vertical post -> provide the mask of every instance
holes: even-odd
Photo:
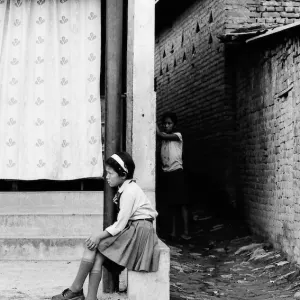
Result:
[[[121,136],[122,132],[121,127],[121,108],[122,78],[122,40],[123,18],[123,0],[106,0],[106,35],[105,58],[105,84],[106,94],[105,137],[105,159],[121,149]],[[104,192],[104,220],[103,224],[105,228],[112,224],[114,220],[115,213],[112,199],[113,195],[113,191],[105,181]],[[103,277],[103,292],[107,293],[111,293],[117,290],[118,286],[118,277],[110,271],[104,268]]]
[[[155,39],[154,25],[155,17],[155,0],[128,0],[128,28],[127,51],[127,124],[126,143],[127,151],[131,152],[136,165],[135,177],[137,178],[139,184],[146,193],[150,200],[155,204],[155,149],[156,137],[155,133],[156,111],[156,101],[154,89],[154,61]]]

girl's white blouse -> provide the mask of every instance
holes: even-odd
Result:
[[[153,207],[150,201],[143,191],[135,182],[130,180],[126,180],[119,189],[118,192],[121,194],[120,199],[120,210],[117,217],[117,221],[113,224],[105,229],[108,232],[113,236],[117,234],[123,230],[126,226],[129,220],[134,220],[151,218],[155,219],[158,214],[156,210]]]

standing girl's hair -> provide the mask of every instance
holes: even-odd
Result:
[[[162,116],[162,122],[163,124],[166,118],[170,118],[173,122],[175,126],[177,123],[177,117],[176,113],[172,112],[165,112]]]
[[[132,179],[135,169],[135,164],[131,156],[126,152],[118,152],[107,159],[105,163],[113,169],[114,169],[117,174],[122,177],[126,175],[126,179]]]

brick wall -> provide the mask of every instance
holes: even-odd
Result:
[[[184,133],[185,153],[185,167],[189,173],[200,173],[203,178],[195,177],[197,187],[202,182],[202,192],[200,198],[207,197],[216,190],[221,190],[219,194],[215,194],[215,198],[229,197],[231,202],[235,202],[239,177],[236,167],[235,156],[236,149],[235,136],[235,87],[233,66],[235,59],[235,54],[225,45],[219,42],[218,36],[238,28],[248,27],[258,23],[270,26],[287,24],[299,19],[300,0],[296,1],[231,0],[188,0],[192,3],[177,15],[167,27],[157,30],[156,37],[155,70],[155,76],[157,96],[157,113],[158,121],[164,111],[171,110],[177,112],[179,119],[179,128]],[[163,19],[167,17],[167,12],[160,17],[159,12],[157,18]]]
[[[259,41],[239,50],[240,56],[237,63],[237,120],[239,136],[239,163],[242,188],[245,206],[251,226],[257,233],[264,235],[270,239],[279,247],[283,248],[290,257],[300,261],[300,204],[299,200],[300,192],[300,83],[300,39],[297,35],[298,27],[294,30],[290,30]]]
[[[295,22],[297,20],[299,20],[300,14],[300,0],[293,1],[273,0],[260,1],[262,0],[226,0],[227,5],[226,10],[225,30],[228,31],[242,27],[245,27],[254,24],[264,24],[267,26],[271,26],[278,25],[276,26],[284,25]]]
[[[224,45],[219,42],[216,36],[224,30],[224,5],[222,0],[206,0],[204,1],[197,1],[174,20],[172,26],[160,31],[156,35],[155,71],[157,98],[157,113],[159,121],[163,112],[171,110],[177,112],[179,119],[178,127],[184,134],[185,166],[189,173],[201,173],[209,181],[208,177],[212,178],[214,189],[218,188],[223,189],[231,170],[231,151],[233,126],[231,98],[226,95],[226,83],[224,71],[225,64]],[[196,183],[199,188],[200,182]],[[202,192],[198,191],[202,196]]]

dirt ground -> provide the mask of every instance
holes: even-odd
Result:
[[[248,300],[300,299],[300,282],[299,278],[300,267],[287,261],[283,254],[273,249],[271,245],[256,237],[251,236],[246,227],[240,221],[225,221],[203,213],[193,216],[192,239],[188,241],[179,240],[175,241],[165,240],[171,250],[171,271],[170,278],[171,300],[187,299],[192,300],[231,299]],[[12,300],[19,299],[26,300],[49,299],[70,284],[78,267],[79,262],[25,262],[19,261],[10,262],[0,261],[0,300]],[[101,295],[99,299],[126,299],[126,293],[111,295]]]
[[[287,261],[284,255],[278,251],[273,250],[271,245],[249,234],[246,227],[240,221],[223,221],[207,215],[194,216],[192,239],[188,241],[179,240],[175,241],[164,239],[171,249],[171,300],[186,299],[192,300],[197,299],[240,299],[258,300],[281,299],[300,299],[296,293],[300,288],[299,276],[300,272],[300,267]]]

